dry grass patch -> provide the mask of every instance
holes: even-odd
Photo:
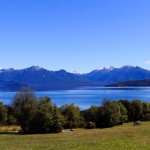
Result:
[[[0,132],[4,132],[13,131],[17,131],[21,130],[20,126],[10,125],[12,126],[0,126]]]

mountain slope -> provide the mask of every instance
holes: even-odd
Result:
[[[27,86],[35,90],[46,90],[67,89],[71,89],[75,88],[79,86],[94,86],[92,85],[104,86],[110,84],[121,82],[131,81],[138,80],[146,80],[150,79],[150,71],[139,67],[127,66],[126,66],[119,68],[109,67],[105,67],[99,70],[95,70],[89,73],[85,74],[76,74],[67,72],[64,70],[54,71],[50,71],[45,69],[38,66],[33,66],[25,69],[17,70],[12,68],[8,69],[0,69],[0,90],[6,90],[4,91],[11,90],[17,90],[21,87],[23,86]]]
[[[104,68],[100,70],[95,70],[87,74],[84,74],[83,77],[84,77],[91,80],[99,82],[103,85],[114,83],[120,82],[127,81],[139,80],[150,79],[150,71],[148,70],[142,69],[144,68],[129,66],[124,66],[120,68],[112,68],[108,69]]]
[[[9,83],[13,82],[12,84],[16,83],[22,85],[26,85],[34,89],[35,90],[42,90],[61,89],[65,89],[70,88],[75,86],[84,85],[97,85],[97,83],[88,79],[84,78],[79,75],[74,74],[66,72],[65,70],[53,71],[49,71],[40,67],[36,66],[32,66],[32,67],[24,69],[19,70],[11,69],[13,68],[9,69],[5,70],[5,69],[0,70],[0,80],[1,78],[0,85],[0,89],[2,90],[4,86],[6,90],[7,88],[7,84],[8,86],[9,84],[8,89],[10,89],[9,86],[13,86]]]

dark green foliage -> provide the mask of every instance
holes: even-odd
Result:
[[[134,100],[130,102],[127,100],[122,100],[118,101],[121,102],[126,108],[127,109],[128,121],[132,122],[133,121],[142,120],[143,118],[143,103],[139,100]]]
[[[143,120],[146,121],[150,121],[150,103],[146,102],[144,102],[143,105]]]
[[[31,126],[30,132],[35,133],[46,133],[50,132],[50,128],[52,123],[52,117],[53,107],[49,98],[45,97],[41,97],[37,102],[36,111],[35,109],[35,114],[30,124],[30,128]]]
[[[135,121],[142,120],[143,112],[143,105],[141,101],[139,100],[134,100],[131,102],[133,114],[133,121]]]
[[[82,111],[82,115],[83,115],[85,121],[88,122],[92,122],[96,124],[96,127],[103,128],[107,127],[111,127],[119,124],[123,124],[123,122],[127,121],[127,111],[125,107],[120,103],[118,102],[114,102],[110,100],[105,100],[102,106],[101,107],[93,106],[91,108],[84,111]]]
[[[31,132],[34,133],[48,133],[52,132],[56,133],[61,132],[62,128],[62,125],[63,119],[57,107],[58,106],[53,106],[51,103],[50,99],[47,97],[41,97],[38,101],[35,115],[32,121],[30,127],[31,125]]]
[[[101,124],[100,126],[103,127],[112,127],[116,125],[120,122],[121,113],[120,112],[120,108],[117,103],[118,102],[113,102],[109,100],[105,100],[103,105],[100,110],[102,112],[100,112],[102,117]]]
[[[14,115],[14,108],[11,106],[5,106],[7,110],[7,118],[6,125],[17,125],[17,120]]]
[[[14,115],[8,115],[7,118],[6,125],[17,125],[17,120]]]
[[[120,108],[120,111],[121,115],[119,120],[119,124],[123,124],[123,123],[128,121],[127,110],[124,105],[120,102],[118,101],[117,103]]]
[[[80,108],[76,106],[73,104],[69,105],[65,105],[60,108],[60,110],[65,119],[65,123],[64,127],[67,128],[76,128],[80,126],[81,120]]]
[[[0,102],[0,125],[5,125],[5,124],[7,120],[7,110],[5,106],[4,106],[2,102]]]
[[[99,117],[99,107],[97,106],[91,106],[90,108],[83,111],[81,113],[83,117],[85,122],[92,122],[96,124],[98,127]]]
[[[84,111],[83,110],[83,115],[86,121],[91,121],[96,123],[98,119],[98,117],[99,107],[97,106],[91,106],[90,108]]]
[[[87,122],[86,124],[86,128],[89,129],[94,129],[96,126],[97,125],[93,122]]]
[[[21,92],[16,93],[13,103],[14,109],[14,113],[18,123],[22,129],[23,132],[28,133],[30,132],[30,126],[31,122],[33,119],[35,114],[36,98],[34,93],[31,89],[27,88],[23,88],[19,91]]]
[[[64,122],[64,119],[59,110],[57,107],[57,106],[54,105],[53,108],[52,118],[52,122],[51,126],[50,131],[54,133],[58,133],[62,131],[62,126]]]
[[[62,128],[62,124],[63,120],[61,115],[57,107],[52,105],[50,99],[47,97],[42,97],[38,99],[40,100],[36,100],[35,96],[32,90],[25,88],[24,89],[20,89],[22,90],[16,94],[15,98],[13,103],[15,116],[21,128],[24,133],[42,133],[57,132],[61,132]]]
[[[130,101],[126,100],[119,100],[119,102],[121,102],[125,107],[127,111],[128,122],[132,122],[133,120],[133,106],[132,106]]]

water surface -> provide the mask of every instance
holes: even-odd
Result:
[[[38,97],[42,96],[46,96],[50,97],[53,103],[54,104],[55,104],[59,107],[65,104],[69,104],[73,103],[78,106],[82,109],[84,109],[88,108],[92,105],[101,105],[103,100],[106,99],[110,99],[114,100],[125,99],[131,100],[135,99],[139,99],[143,101],[147,101],[150,102],[150,87],[119,87],[115,88],[111,87],[112,88],[106,87],[81,87],[75,90],[67,90],[47,91],[41,91],[35,92],[36,96]],[[0,101],[1,101],[5,104],[11,104],[15,94],[17,93],[15,92],[0,92]]]

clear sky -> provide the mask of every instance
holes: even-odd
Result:
[[[0,67],[5,68],[25,68],[34,65],[38,65],[49,70],[57,70],[64,69],[68,71],[75,70],[79,72],[86,72],[106,66],[111,65],[115,67],[119,67],[127,65],[139,66],[145,68],[150,68],[150,0],[1,0],[0,3]]]

